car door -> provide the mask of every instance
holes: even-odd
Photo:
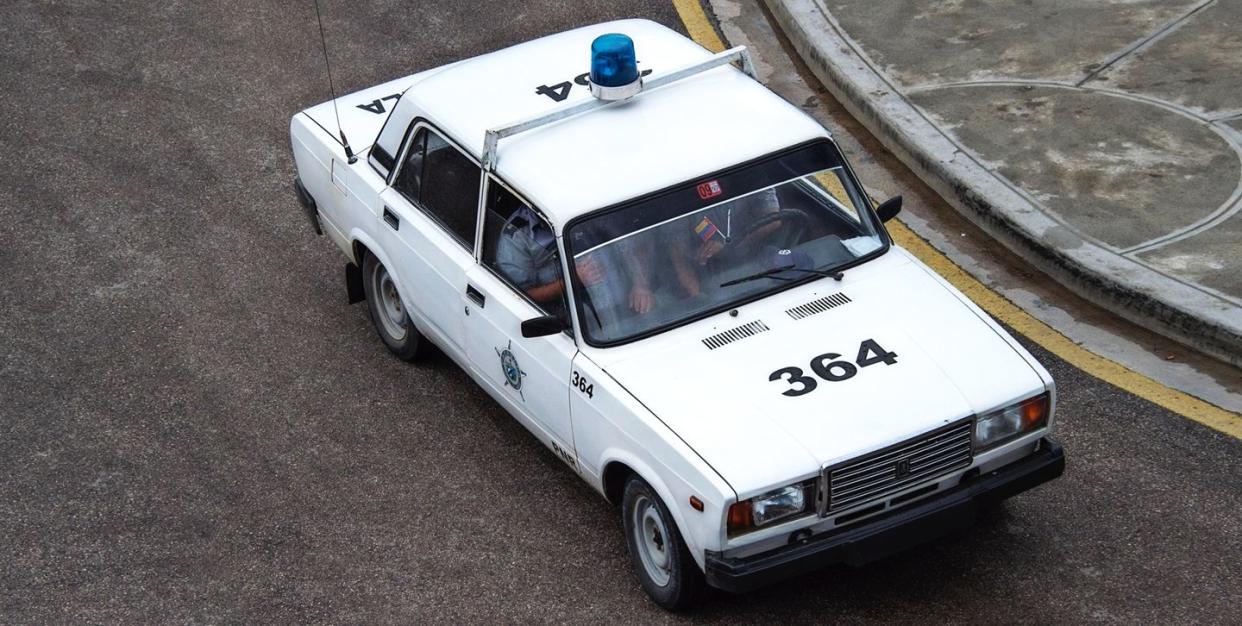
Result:
[[[389,271],[396,274],[407,308],[420,331],[433,336],[456,358],[465,353],[461,294],[465,284],[467,271],[475,265],[473,251],[477,221],[481,168],[476,162],[428,124],[420,122],[413,126],[392,184],[380,194],[382,206],[377,218],[380,222],[377,232],[387,239],[383,249],[397,251],[403,257],[388,261]]]
[[[493,395],[506,405],[575,469],[573,430],[569,409],[569,381],[576,345],[568,332],[533,338],[523,338],[520,328],[522,321],[549,314],[567,319],[559,246],[546,219],[495,178],[489,177],[481,241],[480,264],[468,273],[463,304],[466,315],[467,350],[477,380],[490,387]]]

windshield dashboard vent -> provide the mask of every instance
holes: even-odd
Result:
[[[851,302],[851,299],[843,293],[839,292],[786,310],[789,316],[795,320],[799,320],[804,318]]]
[[[703,344],[712,350],[716,349],[733,342],[770,330],[760,319],[737,327],[702,339]]]

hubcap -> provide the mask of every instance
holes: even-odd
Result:
[[[402,340],[406,333],[406,318],[401,299],[394,283],[386,270],[383,266],[377,266],[373,276],[373,291],[378,297],[379,318],[382,326],[389,336],[398,341]]]
[[[669,544],[669,534],[655,503],[645,496],[640,496],[635,503],[632,526],[640,559],[648,576],[660,587],[667,585],[671,577],[671,561],[669,553],[672,548]]]

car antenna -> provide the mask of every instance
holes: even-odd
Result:
[[[338,130],[349,164],[354,164],[357,160],[346,137],[340,122],[339,113],[326,43],[320,10],[318,0],[314,0],[317,20],[329,83],[334,113],[337,122]]]

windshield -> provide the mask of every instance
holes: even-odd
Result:
[[[565,239],[574,275],[574,295],[581,325],[589,344],[612,345],[653,333],[748,301],[853,263],[885,247],[868,204],[853,182],[835,145],[820,141],[704,180],[694,181],[665,192],[579,220],[568,227]]]

